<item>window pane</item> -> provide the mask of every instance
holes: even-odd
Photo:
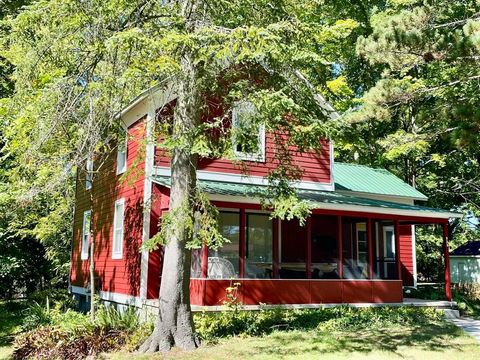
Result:
[[[245,277],[250,278],[272,278],[272,248],[273,244],[272,223],[268,215],[254,214],[247,214],[247,228],[246,237],[247,247],[245,269]]]
[[[116,253],[120,253],[121,251],[121,245],[123,240],[122,238],[123,236],[122,231],[121,229],[117,229],[115,232],[115,236],[114,247],[113,251]]]
[[[122,203],[116,204],[115,211],[115,230],[124,228],[123,227],[123,209],[124,205]]]
[[[224,237],[230,240],[230,242],[226,243],[220,248],[216,250],[209,250],[208,265],[208,278],[226,279],[239,277],[239,213],[220,212],[219,219],[219,227],[220,231]]]
[[[117,149],[117,174],[124,172],[126,169],[126,154],[127,156],[126,148],[126,144],[119,144],[118,148]]]

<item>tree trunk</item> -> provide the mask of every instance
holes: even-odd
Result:
[[[194,335],[191,311],[189,286],[191,267],[191,251],[186,248],[186,244],[190,239],[191,233],[186,224],[192,224],[196,177],[197,156],[192,154],[192,148],[194,140],[194,130],[199,120],[200,104],[196,70],[189,57],[185,55],[182,61],[182,74],[178,82],[178,96],[174,115],[172,136],[180,144],[172,151],[171,170],[171,186],[169,212],[176,214],[173,224],[167,231],[167,242],[164,248],[163,268],[161,282],[159,300],[159,316],[153,333],[140,348],[141,352],[167,351],[175,345],[184,350],[193,350],[198,346],[198,342]]]

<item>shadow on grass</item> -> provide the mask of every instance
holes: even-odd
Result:
[[[454,350],[463,351],[461,346],[452,341],[456,338],[464,336],[463,332],[454,325],[446,322],[441,322],[422,325],[389,328],[381,329],[367,329],[337,332],[326,332],[314,331],[302,332],[298,331],[286,332],[276,332],[263,341],[254,344],[245,351],[245,355],[258,353],[279,356],[297,356],[310,353],[327,354],[342,353],[346,355],[350,352],[367,353],[378,351],[387,352],[401,356],[400,348],[411,347],[423,351],[437,351]]]
[[[0,302],[0,347],[7,346],[11,345],[14,337],[18,331],[18,327],[21,325],[25,315],[26,302],[22,301],[11,301],[7,302]]]

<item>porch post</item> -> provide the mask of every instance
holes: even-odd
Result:
[[[306,275],[308,279],[311,279],[311,260],[312,256],[311,251],[312,253],[311,244],[311,237],[312,217],[311,215],[307,218],[306,222],[307,232],[306,230],[307,236],[307,244],[306,271]]]
[[[337,215],[338,227],[338,237],[337,241],[338,255],[338,274],[340,279],[343,279],[343,227],[342,222],[343,224],[343,219],[341,215],[339,215],[338,217]]]
[[[372,228],[372,220],[369,216],[369,218],[367,218],[367,234],[368,254],[369,274],[369,279],[373,279],[374,278],[373,259],[373,252],[374,246],[373,248]]]
[[[395,259],[396,263],[397,275],[398,280],[402,280],[402,272],[400,253],[400,240],[399,221],[395,219],[394,223],[395,243]]]
[[[449,227],[448,223],[444,223],[443,226],[443,247],[445,267],[444,269],[445,285],[445,292],[447,302],[452,300],[451,288],[450,269],[449,249],[448,246],[449,229]]]
[[[272,269],[273,274],[272,275],[273,278],[276,279],[278,278],[278,271],[279,249],[279,233],[280,219],[276,218],[272,220],[273,232],[273,250],[272,248],[273,253],[272,260],[273,260]]]
[[[202,278],[207,278],[208,276],[208,248],[206,244],[203,244],[202,249]]]
[[[245,209],[241,208],[243,209],[240,209],[240,224],[239,235],[240,239],[239,244],[240,247],[239,252],[239,268],[240,278],[244,278],[245,263],[246,247],[246,218]]]

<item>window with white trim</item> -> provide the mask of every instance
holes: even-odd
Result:
[[[91,210],[89,210],[84,212],[83,217],[82,235],[81,248],[81,259],[83,260],[87,260],[89,256],[89,240],[90,236],[91,216]]]
[[[86,169],[85,167],[86,173],[86,190],[87,190],[91,189],[92,185],[93,172],[94,168],[94,164],[92,159],[88,159],[86,162]]]
[[[127,151],[128,137],[126,136],[124,143],[120,142],[117,147],[117,164],[116,173],[117,175],[121,174],[125,172],[127,168]]]
[[[245,101],[241,101],[235,105],[232,111],[233,144],[234,155],[241,160],[264,162],[265,160],[265,125],[256,123],[253,117],[255,113],[255,107],[251,102]]]
[[[112,255],[112,259],[121,259],[123,255],[123,249],[124,227],[124,213],[125,203],[124,199],[120,199],[115,202],[114,220],[113,237]]]

